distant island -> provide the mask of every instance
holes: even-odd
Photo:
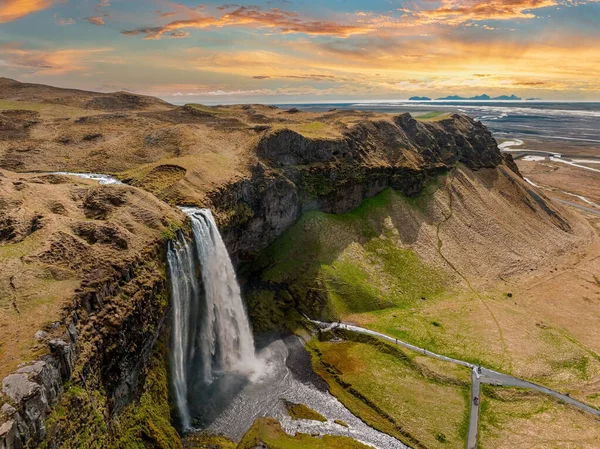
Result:
[[[414,96],[410,98],[409,97],[409,101],[431,101],[432,99],[428,97],[424,97]]]
[[[537,98],[533,97],[535,98],[527,98],[526,101],[542,101],[542,98]]]
[[[493,98],[485,94],[477,96],[471,97],[464,97],[454,95],[436,99],[439,100],[450,100],[454,101],[459,100],[466,101],[464,100],[471,101],[519,101],[522,99],[514,95],[507,96],[505,95],[494,97]]]

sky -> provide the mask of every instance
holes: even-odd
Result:
[[[260,103],[333,102],[364,100],[401,100],[414,96],[479,95],[511,95],[557,100],[600,100],[600,0],[255,0],[239,3],[151,0],[0,0],[0,75],[22,81],[108,92],[121,90],[158,96],[174,103]]]

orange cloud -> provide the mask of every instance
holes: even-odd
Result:
[[[57,1],[53,0],[0,0],[0,23],[7,23],[19,19],[28,15],[51,7]]]
[[[531,11],[537,9],[558,5],[558,0],[445,0],[441,0],[441,6],[435,9],[415,12],[415,16],[424,22],[457,24],[466,22],[472,20],[495,20],[528,19],[536,17]]]
[[[174,21],[162,26],[137,28],[133,30],[123,30],[122,35],[145,35],[144,39],[159,39],[163,36],[180,37],[175,34],[177,30],[186,29],[203,29],[211,27],[242,26],[276,30],[282,34],[289,34],[302,33],[312,35],[327,35],[339,37],[346,37],[359,34],[366,34],[374,29],[369,25],[349,25],[341,24],[331,21],[316,21],[302,18],[295,13],[275,8],[268,10],[263,10],[257,6],[236,6],[233,11],[224,13],[219,16],[204,16],[196,9],[186,9],[186,13],[191,17],[187,19]],[[222,7],[218,11],[224,11],[228,8]]]
[[[163,18],[168,18],[173,16],[177,14],[176,13],[171,11],[164,12],[160,10],[156,10],[155,12],[158,17]]]
[[[92,16],[90,17],[86,17],[84,20],[92,24],[96,25],[101,26],[105,25],[104,18],[100,16]]]
[[[112,48],[67,49],[54,51],[21,49],[12,45],[0,46],[0,59],[4,60],[3,66],[14,69],[24,69],[32,73],[43,75],[55,75],[73,72],[82,72],[88,70],[90,65],[94,62],[94,58],[97,54],[112,51]]]

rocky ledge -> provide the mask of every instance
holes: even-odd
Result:
[[[338,138],[319,138],[307,137],[290,129],[270,129],[263,133],[255,148],[257,159],[249,177],[223,186],[209,193],[209,205],[216,213],[232,257],[236,262],[252,260],[259,251],[267,246],[306,211],[319,210],[330,213],[343,213],[357,207],[363,200],[391,187],[408,196],[418,195],[427,180],[445,172],[460,162],[471,169],[492,168],[504,163],[518,174],[518,170],[510,155],[501,155],[495,140],[485,126],[467,116],[457,114],[437,122],[419,122],[407,113],[388,119],[363,121],[348,129]]]
[[[0,449],[35,446],[53,433],[52,442],[45,447],[57,447],[73,436],[73,428],[66,425],[66,420],[57,420],[49,427],[47,421],[66,390],[76,388],[102,392],[103,403],[96,397],[96,409],[106,421],[136,396],[153,349],[167,316],[168,304],[163,259],[166,240],[182,222],[183,216],[148,193],[128,186],[100,186],[94,182],[61,175],[20,175],[0,170],[0,303],[3,311],[0,317],[0,373],[1,382],[0,407]],[[82,409],[65,411],[70,420],[87,419]]]

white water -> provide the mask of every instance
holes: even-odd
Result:
[[[189,343],[195,340],[195,327],[191,326],[192,322],[190,308],[196,309],[200,298],[200,292],[195,272],[195,257],[193,248],[184,236],[180,234],[175,242],[170,242],[167,256],[169,269],[173,310],[173,320],[171,340],[172,344],[171,359],[171,370],[173,391],[176,405],[180,416],[182,426],[186,429],[191,427],[191,421],[188,403],[188,379],[190,372],[190,362],[193,358],[193,349]]]
[[[205,209],[181,208],[191,218],[194,244],[190,244],[183,236],[178,236],[177,240],[169,246],[168,259],[171,281],[171,290],[173,306],[172,349],[171,363],[173,390],[182,425],[186,429],[191,428],[190,403],[189,395],[193,382],[202,382],[208,385],[220,376],[234,373],[250,377],[260,371],[261,365],[255,354],[254,341],[246,311],[243,304],[234,269],[211,212]],[[199,270],[202,278],[202,290],[198,277]]]
[[[81,178],[86,179],[97,181],[101,184],[105,185],[124,184],[119,180],[112,176],[103,174],[95,173],[86,173],[64,172],[32,172],[29,174],[54,175],[58,175],[73,176]]]

